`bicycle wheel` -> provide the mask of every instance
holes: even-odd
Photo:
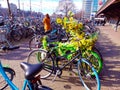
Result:
[[[89,61],[83,58],[82,59],[78,61],[77,65],[78,71],[78,73],[80,80],[85,88],[87,89],[85,90],[100,90],[101,85],[100,84],[100,80],[98,75],[95,69]],[[90,74],[93,73],[94,73],[94,77]]]
[[[28,28],[30,27],[26,28],[27,34],[26,32],[26,37],[32,37],[34,34],[34,29],[32,28]]]
[[[30,39],[29,44],[29,46],[30,50],[34,50],[40,48],[42,45],[41,38],[42,40],[41,35],[37,35],[35,36],[34,36]]]
[[[12,30],[11,35],[12,39],[15,41],[20,41],[22,39],[22,35],[16,30]]]
[[[11,81],[13,80],[13,77],[15,74],[14,70],[10,69],[12,68],[3,67],[4,70],[6,74]],[[0,90],[4,90],[8,85],[6,81],[4,79],[0,73]]]
[[[91,50],[91,51],[84,52],[84,53],[83,57],[89,60],[90,64],[91,62],[92,64],[97,71],[98,75],[101,71],[103,66],[103,63],[99,55],[97,55],[99,54],[95,52]],[[94,73],[92,73],[90,74],[94,76]]]
[[[97,47],[95,46],[91,49],[95,52],[96,52],[101,59],[102,63],[103,61],[103,57],[101,53]]]
[[[46,50],[39,49],[41,50],[35,50],[31,52],[28,56],[27,62],[33,64],[34,64],[38,63],[43,62],[45,65],[43,69],[40,73],[41,78],[45,78],[49,77],[52,73],[53,71],[53,67],[54,63],[50,55],[49,56]]]

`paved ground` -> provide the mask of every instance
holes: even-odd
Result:
[[[102,53],[104,60],[104,66],[101,76],[101,80],[102,86],[101,90],[120,90],[120,76],[119,78],[120,74],[120,41],[119,39],[120,35],[120,31],[116,32],[113,29],[110,25],[108,25],[104,26],[106,27],[102,26],[99,27],[101,31],[101,36],[100,36],[98,45],[100,49],[100,50]]]
[[[116,32],[113,31],[112,26],[108,25],[104,26],[99,26],[101,33],[97,44],[103,56],[104,60],[104,67],[102,72],[100,76],[101,80],[101,90],[120,90],[120,39],[119,41],[120,35],[120,31]],[[14,69],[16,73],[16,75],[13,81],[19,88],[21,88],[23,83],[23,79],[24,77],[23,72],[19,65],[20,63],[24,61],[26,62],[27,55],[31,52],[30,51],[28,48],[28,44],[27,40],[24,40],[24,43],[19,43],[20,47],[21,46],[18,50],[10,51],[3,53],[1,53],[0,58],[1,59],[3,64],[6,65],[8,65]],[[44,85],[47,85],[51,87],[55,90],[85,90],[79,82],[75,75],[70,75],[67,71],[63,72],[62,78],[57,78],[55,82],[52,83],[50,80],[44,81],[43,82]],[[10,90],[10,88],[8,88],[4,90]]]

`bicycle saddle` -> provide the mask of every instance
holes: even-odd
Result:
[[[33,79],[35,76],[36,75],[43,69],[44,65],[44,63],[35,64],[31,64],[24,62],[23,61],[20,65],[21,67],[25,72],[25,78],[28,80]]]

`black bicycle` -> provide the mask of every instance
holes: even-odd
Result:
[[[38,63],[42,62],[46,65],[45,66],[41,73],[41,78],[45,79],[46,78],[47,78],[53,74],[55,75],[53,79],[53,82],[57,76],[60,77],[61,77],[62,73],[63,70],[68,66],[72,67],[73,65],[77,67],[78,73],[78,77],[79,75],[80,80],[85,88],[88,90],[97,90],[95,89],[100,90],[100,81],[97,73],[95,69],[90,62],[86,59],[82,57],[82,54],[80,49],[75,52],[66,51],[66,55],[62,56],[56,55],[56,45],[51,44],[51,45],[48,46],[51,48],[53,48],[47,51],[42,49],[38,50],[35,50],[33,51],[29,54],[27,62],[30,63]],[[72,55],[72,58],[70,60],[66,60],[66,58],[65,57],[69,55]],[[94,77],[90,74],[93,73],[95,74]]]

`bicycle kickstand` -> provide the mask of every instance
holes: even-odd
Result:
[[[60,71],[61,70],[56,70],[56,72],[55,76],[52,80],[52,82],[54,82]]]

